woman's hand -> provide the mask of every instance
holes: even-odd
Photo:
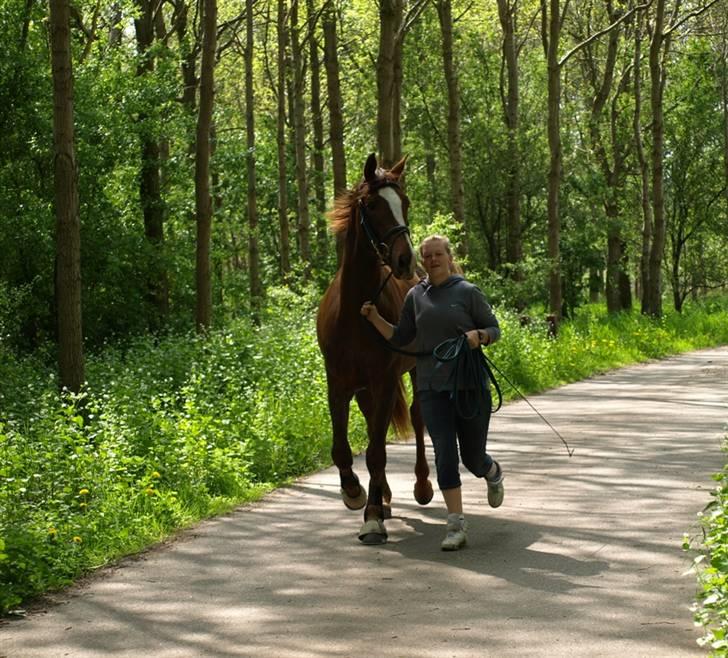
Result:
[[[487,345],[489,342],[489,336],[487,332],[476,329],[469,331],[465,333],[469,345],[471,349],[477,348],[481,345]],[[484,340],[480,341],[482,337]]]
[[[375,305],[370,301],[365,301],[362,306],[360,310],[361,315],[365,317],[371,322],[375,322],[379,318],[379,314],[377,309]]]

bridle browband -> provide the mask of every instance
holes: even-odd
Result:
[[[361,197],[358,203],[359,207],[360,223],[363,230],[370,244],[384,265],[388,265],[387,258],[391,249],[391,244],[401,235],[409,235],[410,231],[408,226],[398,224],[389,229],[383,236],[379,236],[369,220],[365,209],[365,205]],[[382,179],[369,183],[369,191],[373,192],[386,187],[393,187],[400,190],[399,184],[395,181]]]

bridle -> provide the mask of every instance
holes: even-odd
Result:
[[[380,237],[372,225],[368,217],[363,199],[359,199],[359,207],[360,223],[368,241],[384,265],[390,265],[387,261],[392,246],[398,237],[402,235],[409,235],[410,231],[408,226],[398,224],[389,229],[384,235]],[[395,181],[391,181],[386,179],[376,184],[370,183],[370,191],[376,191],[385,187],[392,187],[399,190],[401,186]]]

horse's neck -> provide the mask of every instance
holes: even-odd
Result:
[[[363,302],[373,298],[379,287],[383,270],[380,260],[368,244],[364,244],[360,241],[351,241],[345,250],[341,267],[341,305],[349,304],[358,310]]]

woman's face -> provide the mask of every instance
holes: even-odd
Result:
[[[433,284],[437,285],[443,282],[450,276],[452,263],[452,256],[448,254],[445,242],[441,240],[432,240],[427,242],[423,245],[421,253],[424,267],[428,274],[430,280]]]

